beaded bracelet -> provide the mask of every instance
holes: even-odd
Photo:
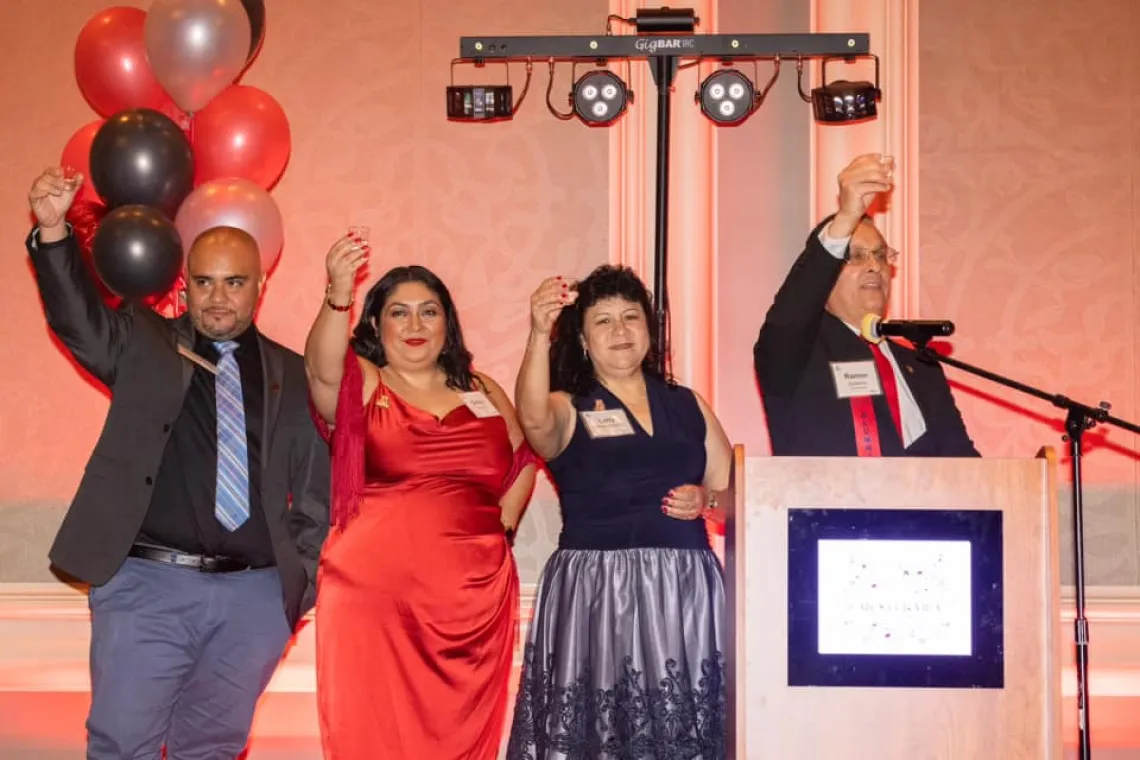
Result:
[[[331,301],[331,284],[330,282],[326,288],[326,305],[334,311],[341,312],[349,312],[354,303],[354,296],[350,298],[349,303],[343,306],[335,304]]]

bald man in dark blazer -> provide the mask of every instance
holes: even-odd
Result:
[[[50,168],[36,180],[28,197],[37,222],[26,243],[49,326],[81,366],[110,391],[111,401],[106,423],[49,555],[57,569],[90,585],[92,702],[87,723],[89,760],[160,756],[164,745],[170,758],[234,758],[245,748],[255,707],[300,619],[314,603],[318,555],[328,528],[329,458],[308,412],[308,394],[302,356],[262,336],[252,322],[264,280],[255,239],[232,227],[208,230],[192,243],[187,259],[187,314],[174,320],[161,317],[142,303],[128,302],[116,310],[104,305],[64,218],[81,181]]]

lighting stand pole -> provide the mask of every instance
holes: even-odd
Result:
[[[658,329],[656,358],[659,372],[663,375],[668,371],[669,330],[667,285],[668,221],[671,107],[671,89],[676,77],[678,65],[677,57],[672,55],[654,55],[649,60],[652,76],[657,88],[655,235],[653,300]]]
[[[1110,424],[1134,433],[1140,433],[1140,426],[1109,415],[1110,404],[1105,401],[1094,407],[1074,401],[1061,394],[1052,394],[952,358],[938,354],[923,341],[917,345],[919,358],[930,363],[940,362],[1045,401],[1067,411],[1064,439],[1067,443],[1071,462],[1072,489],[1075,601],[1074,631],[1076,654],[1078,725],[1079,735],[1079,760],[1090,760],[1092,755],[1088,684],[1089,644],[1089,628],[1086,612],[1083,493],[1081,461],[1083,433],[1100,423]]]

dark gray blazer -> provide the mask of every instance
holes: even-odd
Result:
[[[110,390],[111,402],[106,422],[49,555],[55,567],[83,582],[100,586],[112,577],[124,561],[142,525],[169,434],[180,411],[196,365],[178,353],[178,346],[193,349],[193,329],[187,316],[167,320],[144,305],[126,304],[116,311],[105,306],[72,237],[40,247],[36,230],[26,241],[49,326],[81,366]],[[307,383],[301,355],[261,336],[260,345],[265,386],[261,464],[261,498],[284,593],[284,609],[292,626],[314,605],[316,572],[320,549],[328,530],[329,452],[309,416]]]

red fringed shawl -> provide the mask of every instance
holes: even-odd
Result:
[[[342,528],[358,514],[365,481],[364,471],[366,426],[363,400],[363,374],[356,353],[350,348],[346,353],[342,379],[337,399],[334,430],[329,426],[316,410],[310,398],[310,412],[322,437],[330,444],[331,468],[330,519],[332,526]],[[526,466],[533,463],[537,466],[540,460],[525,439],[514,452],[511,468],[504,481],[504,494],[510,488]]]
[[[330,444],[331,470],[330,521],[333,526],[343,528],[351,518],[357,514],[364,484],[365,417],[362,399],[363,393],[363,374],[354,351],[349,349],[345,355],[344,371],[337,399],[335,418],[335,428],[331,430],[323,418],[317,413],[310,398],[310,411],[323,438]]]

